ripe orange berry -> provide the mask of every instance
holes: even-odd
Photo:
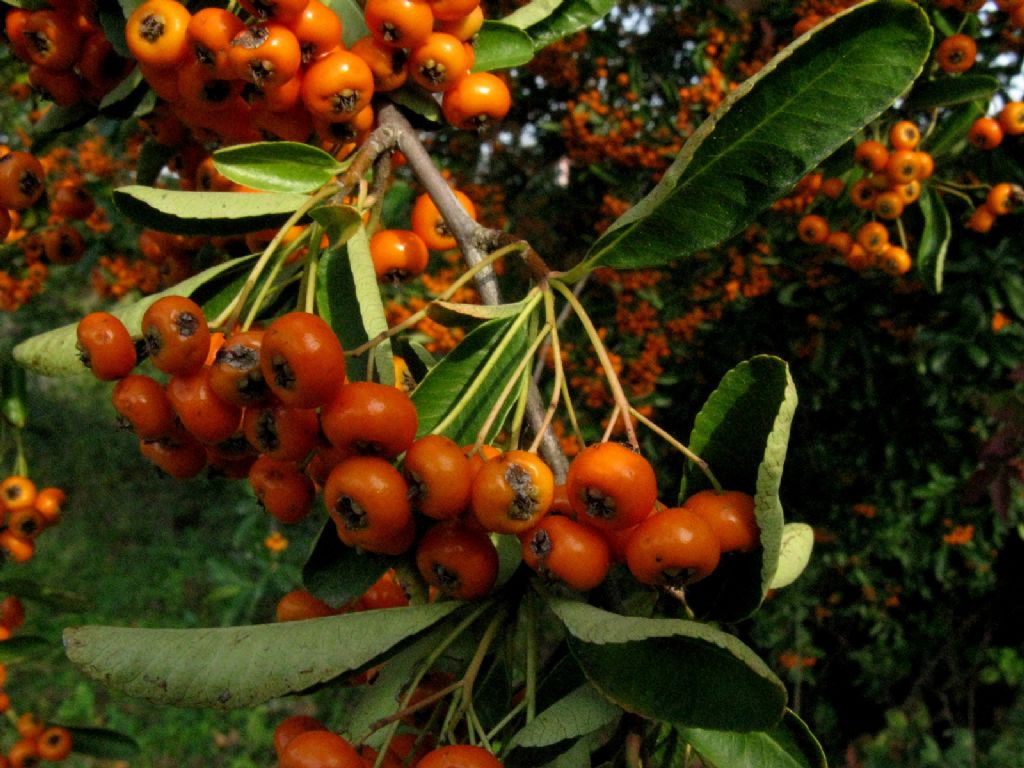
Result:
[[[301,97],[303,102],[314,118],[321,118],[330,122],[345,122],[353,120],[369,104],[374,92],[374,74],[365,61],[353,52],[339,49],[327,54],[310,65],[302,79]]]
[[[968,141],[976,148],[982,150],[991,150],[999,146],[1003,138],[1003,132],[1000,122],[990,117],[981,117],[974,121],[968,133]]]
[[[719,493],[709,489],[692,495],[684,501],[682,506],[695,512],[710,525],[718,540],[723,553],[733,551],[750,552],[760,547],[760,534],[754,511],[755,507],[754,498],[748,494],[738,491],[724,491]]]
[[[314,717],[303,715],[293,715],[283,720],[276,726],[273,737],[273,746],[279,759],[284,749],[295,737],[304,732],[318,730],[325,730],[323,724]]]
[[[436,523],[422,537],[417,545],[416,558],[417,568],[425,581],[446,595],[456,599],[469,600],[482,598],[490,592],[497,578],[499,561],[496,548],[485,531],[469,528],[457,521]]]
[[[645,458],[619,443],[605,442],[592,444],[579,453],[570,464],[566,481],[566,490],[571,507],[579,520],[600,529],[611,530],[631,527],[647,517],[657,498],[657,484],[654,469]]]
[[[393,458],[409,448],[415,438],[418,427],[418,418],[415,406],[409,396],[398,388],[374,382],[351,382],[341,386],[335,397],[321,410],[321,427],[328,440],[337,447],[349,448],[359,453]]]
[[[296,621],[331,616],[335,613],[331,606],[305,589],[295,589],[280,597],[275,610],[275,621],[280,622]],[[274,738],[275,749],[279,754],[292,738],[302,732],[320,729],[324,727],[314,718],[289,719],[281,723],[275,731]]]
[[[503,764],[492,754],[484,748],[470,745],[451,745],[434,749],[423,757],[415,764],[415,768],[503,768]]]
[[[872,140],[868,140],[858,144],[854,152],[854,158],[855,162],[866,170],[872,173],[878,173],[885,169],[888,162],[889,152],[887,148],[879,142]]]
[[[408,486],[399,472],[387,460],[371,456],[355,456],[342,461],[331,470],[324,487],[323,496],[326,507],[336,527],[338,536],[346,545],[384,554],[395,555],[405,553],[412,545],[416,534],[408,494]]]
[[[427,435],[414,441],[406,452],[403,464],[403,473],[408,480],[413,508],[428,517],[440,520],[457,518],[468,508],[471,495],[472,481],[468,460],[460,446],[448,438],[441,435]]]
[[[377,278],[382,281],[399,282],[421,274],[426,268],[429,261],[429,254],[427,246],[420,237],[410,230],[386,229],[375,233],[370,241],[370,250]]]
[[[985,205],[993,214],[997,216],[1011,213],[1024,202],[1024,189],[1020,185],[1008,183],[1000,183],[993,186],[987,195]]]
[[[345,380],[345,359],[341,343],[329,325],[322,318],[307,312],[291,312],[276,319],[265,329],[261,345],[260,362],[263,378],[275,396],[286,406],[298,408],[315,408],[327,403],[337,394]]]
[[[453,36],[442,32],[432,32],[425,41],[410,51],[408,62],[410,77],[424,89],[433,92],[441,92],[448,91],[467,75],[468,67],[465,50],[462,42]]]
[[[142,330],[150,360],[157,369],[169,374],[194,372],[203,366],[209,352],[211,335],[202,308],[190,299],[183,296],[166,296],[159,299],[147,308],[142,320]]]
[[[1008,102],[1003,108],[999,115],[999,122],[1001,127],[1006,135],[1019,135],[1024,134],[1024,102]],[[1021,7],[1024,7],[1023,2]]]
[[[442,112],[448,123],[455,127],[465,130],[482,130],[503,120],[511,108],[512,101],[508,86],[500,77],[488,72],[475,72],[467,75],[456,83],[451,89],[444,94],[442,101]]]
[[[424,241],[429,249],[440,251],[448,250],[457,247],[456,239],[451,234],[440,212],[429,195],[424,193],[418,197],[414,203],[411,215],[412,230]],[[454,195],[461,206],[472,219],[476,220],[476,209],[470,198],[460,191],[453,190]]]
[[[522,450],[511,450],[488,461],[481,466],[473,481],[471,501],[472,510],[478,522],[487,530],[492,532],[518,534],[534,526],[549,510],[553,499],[554,479],[551,470],[539,456]]]
[[[432,32],[434,18],[429,4],[421,0],[367,0],[364,9],[364,17],[370,33],[379,43],[396,48],[412,49],[424,43]]]
[[[611,555],[608,541],[598,530],[560,515],[548,515],[534,528],[521,535],[523,559],[527,566],[543,576],[565,584],[575,591],[589,591],[604,581],[611,564]]]
[[[326,730],[309,730],[294,736],[282,750],[279,761],[279,768],[365,768],[362,758],[350,743],[338,735]]]
[[[893,190],[888,190],[880,193],[876,198],[873,208],[874,213],[882,219],[891,220],[899,218],[903,212],[905,205],[903,196],[899,191]]]
[[[912,266],[912,259],[909,253],[901,247],[890,244],[879,255],[879,265],[884,272],[893,275],[902,275],[907,273]]]
[[[889,138],[891,146],[896,150],[911,150],[916,149],[921,137],[919,128],[912,122],[905,119],[894,124],[890,129]]]
[[[711,526],[694,511],[681,507],[664,510],[649,517],[638,525],[626,548],[626,563],[632,575],[643,584],[663,584],[681,586],[703,579],[716,568],[720,559],[720,545]]]
[[[799,238],[805,243],[814,245],[821,244],[825,241],[829,233],[829,227],[828,223],[822,216],[814,214],[808,214],[802,218],[798,224],[797,230]]]
[[[89,314],[79,322],[76,332],[79,357],[83,364],[100,380],[107,381],[118,379],[128,375],[136,364],[136,353],[134,341],[122,322],[116,316],[103,312],[95,312]]]
[[[943,71],[949,73],[960,73],[969,70],[975,63],[977,52],[977,45],[973,38],[965,34],[954,34],[942,40],[936,50],[936,60]]]
[[[978,233],[984,234],[990,231],[995,222],[996,216],[985,204],[978,207],[974,210],[966,223],[966,227]]]
[[[45,174],[41,162],[34,156],[24,151],[12,151],[0,157],[0,208],[19,210],[27,209],[37,202],[45,190]]]
[[[858,229],[856,236],[857,243],[866,251],[871,254],[880,254],[889,243],[889,234],[887,228],[882,224],[878,222],[867,222]]]
[[[184,60],[190,50],[187,30],[191,15],[187,8],[176,0],[148,0],[133,11],[126,22],[125,35],[128,47],[134,57],[141,63],[163,70],[172,69]]]

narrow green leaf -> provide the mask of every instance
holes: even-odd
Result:
[[[56,645],[41,637],[26,635],[18,635],[0,643],[0,663],[8,664],[39,656],[58,649]]]
[[[632,617],[611,613],[581,602],[557,598],[548,600],[548,604],[570,633],[569,647],[590,681],[605,697],[624,709],[645,717],[681,725],[726,730],[748,731],[773,727],[782,717],[786,699],[785,688],[764,662],[737,638],[705,624],[685,620]]]
[[[302,580],[306,589],[335,607],[339,607],[345,603],[360,596],[381,577],[384,572],[393,565],[395,559],[367,552],[360,552],[343,544],[338,538],[333,520],[328,519],[322,528],[302,568]]]
[[[514,317],[522,311],[525,302],[521,301],[507,304],[491,305],[456,303],[441,301],[435,301],[430,305],[428,314],[433,319],[444,324],[457,323],[466,318],[485,320]]]
[[[783,529],[778,568],[770,584],[770,589],[779,589],[788,586],[798,578],[808,565],[813,548],[814,540],[814,533],[812,527],[803,523],[786,523]]]
[[[53,610],[63,612],[81,610],[88,607],[88,601],[80,594],[41,584],[33,580],[24,578],[5,578],[0,580],[0,592],[17,595],[20,599],[34,602]]]
[[[430,94],[417,87],[407,85],[388,93],[388,97],[394,102],[416,114],[432,122],[438,122],[441,118],[441,110],[438,101]]]
[[[342,22],[343,33],[342,38],[346,48],[350,48],[360,39],[368,35],[369,31],[366,25],[362,6],[355,0],[325,0],[325,4],[337,15]]]
[[[270,192],[313,192],[328,183],[344,168],[328,153],[316,147],[295,142],[281,141],[237,145],[217,150],[213,155],[215,166],[222,174],[235,182],[253,188]]]
[[[99,111],[103,113],[114,108],[118,104],[133,96],[133,92],[138,88],[149,89],[138,67],[131,71],[129,75],[103,97],[99,105]]]
[[[584,265],[573,272],[574,279],[599,263],[626,269],[662,265],[713,246],[741,230],[758,214],[887,107],[908,88],[923,68],[930,50],[932,32],[924,12],[909,0],[870,0],[837,15],[793,43],[727,97],[720,108],[690,137],[656,188],[623,216],[594,244]]]
[[[918,202],[923,220],[923,225],[916,256],[916,266],[918,274],[923,283],[934,293],[940,293],[942,289],[946,254],[952,235],[952,227],[949,213],[941,197],[930,186],[926,186],[923,190]]]
[[[768,730],[743,733],[687,728],[679,729],[680,735],[695,748],[708,768],[827,768],[827,761],[821,746],[807,727],[792,711],[787,709],[784,718],[777,724]]]
[[[321,314],[331,325],[340,338],[345,349],[350,351],[386,331],[388,327],[379,286],[374,269],[366,231],[361,223],[342,248],[333,246],[324,252],[318,265],[317,304]],[[384,340],[367,353],[373,355],[375,375],[381,383],[395,384],[391,340]],[[347,374],[350,381],[366,380],[367,364],[366,356],[348,356],[347,361]]]
[[[32,141],[32,152],[41,153],[43,149],[63,133],[82,127],[97,115],[96,107],[84,100],[74,105],[65,107],[55,105],[51,107],[41,119],[31,127]]]
[[[236,235],[278,227],[301,206],[307,202],[307,196],[295,193],[280,193],[195,192],[163,189],[134,185],[115,190],[113,194],[115,205],[125,215],[148,227],[171,233],[188,234]]]
[[[968,73],[955,76],[942,77],[934,80],[923,80],[916,85],[908,97],[905,106],[909,111],[921,111],[979,101],[988,102],[999,87],[999,80],[993,75]]]
[[[412,394],[419,416],[419,435],[430,433],[445,417],[456,404],[462,403],[471,384],[478,379],[485,364],[508,330],[512,320],[502,318],[485,322],[468,334],[453,350],[428,372]],[[460,444],[474,441],[488,414],[528,346],[527,334],[521,330],[515,336],[506,350],[471,400],[445,434]],[[495,423],[494,432],[498,431],[513,402],[511,397]]]
[[[525,30],[529,27],[534,25],[547,18],[562,5],[563,0],[532,0],[501,19],[502,22]]]
[[[221,708],[248,707],[285,694],[301,691],[359,668],[387,653],[395,645],[422,632],[458,608],[456,603],[439,603],[396,610],[367,611],[301,621],[237,627],[198,629],[153,629],[88,626],[65,629],[64,642],[67,657],[87,674],[113,689],[160,703]]]
[[[351,206],[345,205],[322,205],[311,210],[310,215],[324,230],[332,246],[341,248],[357,232],[362,223],[362,218],[358,210]]]
[[[740,364],[727,373],[697,415],[688,446],[706,461],[724,489],[753,494],[762,547],[757,552],[729,557],[707,578],[687,588],[687,602],[698,615],[733,621],[747,616],[759,606],[777,570],[783,529],[783,511],[778,495],[791,425],[797,402],[797,396],[786,362],[772,356],[758,356]],[[709,479],[692,463],[684,470],[679,499],[683,499],[710,486]]]
[[[586,683],[537,715],[533,720],[516,733],[511,742],[514,747],[544,747],[575,739],[605,727],[622,715],[622,710],[597,691],[593,685]]]
[[[360,696],[346,714],[345,726],[353,740],[362,738],[376,722],[398,711],[401,699],[418,666],[437,645],[448,624],[440,621],[435,627],[391,657],[374,680],[372,686],[364,686]],[[367,741],[371,746],[379,747],[386,730],[380,728]]]
[[[17,429],[22,429],[26,426],[27,418],[27,410],[25,405],[26,391],[26,376],[24,368],[16,364],[13,359],[6,356],[0,358],[0,416],[11,426]]]
[[[72,750],[76,753],[90,756],[106,760],[131,760],[139,757],[140,751],[138,743],[130,736],[108,729],[87,727],[65,726],[72,735]]]
[[[937,123],[935,128],[925,141],[923,148],[928,151],[937,159],[947,156],[958,151],[965,144],[967,135],[971,126],[977,118],[984,116],[985,110],[977,103],[972,103],[946,110],[945,116]]]
[[[603,17],[617,4],[615,0],[564,0],[548,15],[541,20],[529,26],[526,30],[534,41],[537,50],[545,47],[555,41],[587,28]]]
[[[484,22],[475,45],[476,57],[474,62],[473,71],[478,72],[509,68],[523,65],[533,58],[535,47],[534,42],[527,33],[520,28],[500,21],[489,20]]]
[[[79,359],[76,346],[77,340],[77,321],[34,336],[18,344],[13,351],[14,359],[22,366],[38,374],[49,376],[66,376],[87,373]],[[147,308],[161,297],[169,295],[178,295],[199,298],[198,293],[201,289],[205,290],[219,280],[228,280],[233,271],[243,267],[252,260],[252,256],[244,256],[212,267],[161,292],[147,296],[132,304],[112,309],[111,313],[122,320],[133,337],[141,334],[141,320]]]

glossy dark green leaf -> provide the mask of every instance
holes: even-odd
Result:
[[[827,768],[827,760],[821,746],[805,724],[792,711],[787,709],[785,716],[778,724],[767,730],[744,733],[687,728],[679,728],[680,736],[690,743],[700,755],[704,764],[710,768]]]
[[[133,760],[139,756],[140,750],[138,743],[131,736],[108,729],[87,727],[65,726],[72,735],[72,752],[106,760]]]
[[[697,415],[688,446],[706,461],[725,490],[737,490],[753,495],[761,540],[761,550],[749,554],[731,553],[709,577],[687,588],[687,602],[698,615],[733,621],[748,615],[760,605],[777,570],[783,529],[783,514],[779,492],[791,425],[797,402],[797,395],[787,364],[778,357],[758,356],[740,364],[727,373]],[[679,498],[683,500],[694,493],[711,487],[708,479],[695,465],[689,464],[684,471]]]
[[[0,643],[0,663],[8,664],[40,656],[58,649],[55,643],[38,636],[24,635],[18,635]]]
[[[280,193],[194,192],[161,189],[136,185],[114,190],[113,199],[120,212],[146,227],[166,232],[181,234],[238,235],[280,226],[301,206],[307,203],[307,196],[295,193]]]
[[[337,15],[342,22],[343,31],[342,38],[346,48],[350,48],[360,39],[368,35],[369,31],[366,25],[362,5],[356,0],[325,0],[325,4]]]
[[[698,622],[675,619],[645,618],[619,615],[580,602],[552,597],[547,603],[568,630],[571,651],[595,688],[619,707],[647,718],[688,726],[722,730],[750,731],[772,728],[783,716],[787,694],[783,685],[762,660],[734,636]]]
[[[563,4],[564,0],[531,0],[500,20],[502,22],[525,30],[529,27],[538,23],[549,17],[553,13]]]
[[[213,156],[216,168],[225,176],[235,182],[252,188],[270,192],[313,192],[328,183],[344,168],[328,153],[316,147],[295,142],[282,141],[237,145],[217,150]]]
[[[448,414],[455,405],[466,401],[466,393],[479,376],[488,359],[499,345],[509,329],[512,320],[503,318],[485,322],[466,336],[454,349],[429,371],[411,395],[419,413],[419,435],[430,433]],[[461,414],[444,433],[460,444],[474,442],[491,409],[528,346],[527,334],[521,330],[514,335],[502,356],[465,407]],[[492,432],[496,433],[512,405],[511,397],[496,421]]]
[[[943,77],[933,80],[923,80],[916,85],[908,97],[905,106],[909,111],[921,111],[979,101],[988,102],[999,87],[999,81],[994,76],[986,74],[965,73],[960,75]]]
[[[527,63],[533,58],[535,47],[534,42],[526,32],[515,26],[497,21],[488,20],[484,22],[475,45],[476,55],[473,70],[477,72],[511,68]]]
[[[622,715],[622,710],[597,691],[593,685],[586,683],[541,712],[513,736],[511,744],[517,747],[545,747],[576,739],[605,727]]]
[[[221,708],[248,707],[285,694],[301,691],[359,668],[387,653],[393,646],[424,631],[459,607],[456,603],[440,603],[395,610],[378,610],[283,623],[202,629],[157,629],[87,626],[65,629],[64,644],[68,658],[87,674],[112,689],[160,703]]]
[[[952,228],[950,216],[943,200],[931,186],[925,186],[918,201],[923,221],[922,229],[916,255],[916,267],[919,278],[934,294],[942,291],[946,254],[952,235]]]
[[[388,329],[380,290],[369,249],[369,243],[365,229],[360,225],[341,248],[333,246],[323,253],[318,265],[317,304],[321,316],[331,324],[346,350],[355,349]],[[391,340],[384,340],[365,355],[346,357],[348,380],[361,381],[367,378],[367,355],[373,355],[375,376],[381,383],[394,384],[394,369]]]
[[[345,603],[360,596],[381,577],[384,572],[393,565],[395,559],[372,553],[358,551],[343,544],[338,538],[334,523],[329,518],[321,530],[302,568],[302,581],[306,589],[335,607],[339,607]]]
[[[564,0],[548,15],[526,28],[537,49],[543,48],[556,41],[589,27],[608,13],[617,3],[613,0]]]
[[[51,107],[41,119],[32,126],[32,152],[40,153],[63,133],[82,127],[97,115],[97,111],[95,106],[84,100],[77,104],[65,107],[55,105]]]
[[[586,262],[571,275],[576,278],[598,264],[629,268],[662,265],[710,247],[742,230],[751,220],[892,103],[916,79],[928,57],[933,34],[923,11],[909,0],[870,0],[835,16],[785,49],[726,98],[721,107],[690,137],[656,188],[623,216],[593,245]]]
[[[99,111],[105,114],[108,110],[112,110],[119,104],[129,99],[136,100],[135,93],[137,89],[148,90],[148,87],[140,71],[136,68],[116,86],[104,96],[99,105]]]
[[[36,373],[47,376],[66,376],[87,373],[79,359],[76,347],[77,339],[77,321],[29,338],[16,346],[13,351],[14,358],[19,364]],[[161,292],[147,296],[130,305],[114,308],[109,312],[122,320],[131,335],[140,335],[142,317],[149,306],[163,296],[170,295],[194,296],[197,292],[220,279],[227,279],[233,270],[243,268],[251,260],[252,256],[244,256],[209,268]]]
[[[422,89],[411,85],[407,85],[388,93],[388,97],[394,102],[416,114],[432,122],[438,122],[441,118],[441,111],[440,106],[436,99]]]

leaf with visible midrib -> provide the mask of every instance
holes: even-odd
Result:
[[[49,376],[68,376],[87,372],[77,354],[77,321],[34,336],[18,344],[13,351],[15,361],[38,374]],[[212,267],[159,293],[149,295],[130,305],[113,309],[110,313],[122,320],[131,335],[140,335],[142,318],[149,306],[164,296],[175,295],[192,297],[200,289],[215,280],[225,278],[233,270],[253,260],[253,256],[244,256]]]
[[[770,728],[782,717],[786,700],[785,687],[758,656],[735,637],[702,623],[683,620],[622,616],[573,600],[552,598],[546,602],[570,633],[570,649],[591,682],[610,701],[626,710],[648,718],[695,727],[743,731]]]
[[[942,289],[946,254],[952,233],[951,219],[948,211],[940,196],[930,186],[924,188],[919,199],[919,207],[924,221],[916,255],[916,265],[918,274],[924,284],[934,293],[940,293]]]
[[[292,622],[237,627],[194,629],[156,629],[89,626],[65,629],[64,644],[68,658],[87,674],[113,689],[160,703],[221,708],[247,707],[286,694],[301,691],[357,669],[387,653],[391,648],[425,630],[461,606],[450,602],[388,610],[377,610]]]
[[[769,730],[744,733],[687,728],[679,729],[680,736],[694,747],[704,761],[714,768],[737,768],[742,765],[760,768],[827,768],[827,761],[820,744],[800,718],[788,709],[782,721]]]
[[[933,35],[925,13],[913,3],[902,0],[872,0],[833,17],[777,55],[758,74],[744,82],[688,140],[656,188],[612,225],[590,250],[587,260],[570,275],[576,278],[597,265],[629,268],[662,265],[713,246],[740,231],[758,214],[887,107],[914,82],[927,59]]]
[[[237,145],[220,149],[212,155],[217,170],[232,181],[256,189],[275,192],[312,192],[327,184],[337,174],[344,169],[333,157],[319,148],[295,142],[281,141]]]
[[[755,357],[738,365],[728,372],[697,415],[688,446],[707,463],[725,490],[736,490],[753,495],[762,548],[756,553],[730,553],[709,577],[687,587],[687,602],[697,615],[732,621],[745,617],[759,606],[777,570],[784,522],[779,492],[791,425],[797,402],[796,391],[786,363],[778,358],[764,355]],[[698,491],[712,487],[708,479],[693,463],[684,470],[679,497],[681,501]]]

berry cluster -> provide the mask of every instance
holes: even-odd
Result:
[[[343,737],[329,730],[316,718],[306,715],[293,715],[280,722],[275,730],[273,741],[280,768],[310,768],[314,766],[330,766],[334,768],[373,768],[378,762],[378,752],[367,745],[357,747]],[[380,765],[384,768],[400,768],[407,765],[416,768],[502,768],[502,763],[485,748],[469,745],[452,745],[434,748],[422,743],[412,734],[401,734],[392,739]]]
[[[6,752],[4,764],[14,768],[31,768],[41,761],[60,762],[69,756],[73,747],[72,733],[65,727],[54,725],[49,725],[31,712],[26,712],[14,719],[18,738]]]
[[[0,548],[7,558],[15,562],[26,562],[33,557],[35,550],[35,539],[43,531],[59,522],[66,497],[63,491],[55,486],[38,489],[33,480],[21,475],[10,475],[0,482]]]
[[[374,125],[374,112],[370,102],[375,93],[391,92],[410,81],[430,94],[440,94],[443,114],[453,126],[470,129],[502,120],[512,104],[508,88],[500,78],[488,73],[470,73],[475,58],[471,41],[484,20],[478,0],[369,0],[363,11],[369,34],[346,49],[342,39],[342,22],[332,9],[318,0],[241,1],[242,16],[222,7],[208,7],[193,13],[176,0],[147,0],[129,16],[126,26],[127,44],[149,84],[187,127],[209,131],[225,142],[256,140],[262,135],[304,142],[313,134],[329,145],[357,143]]]

